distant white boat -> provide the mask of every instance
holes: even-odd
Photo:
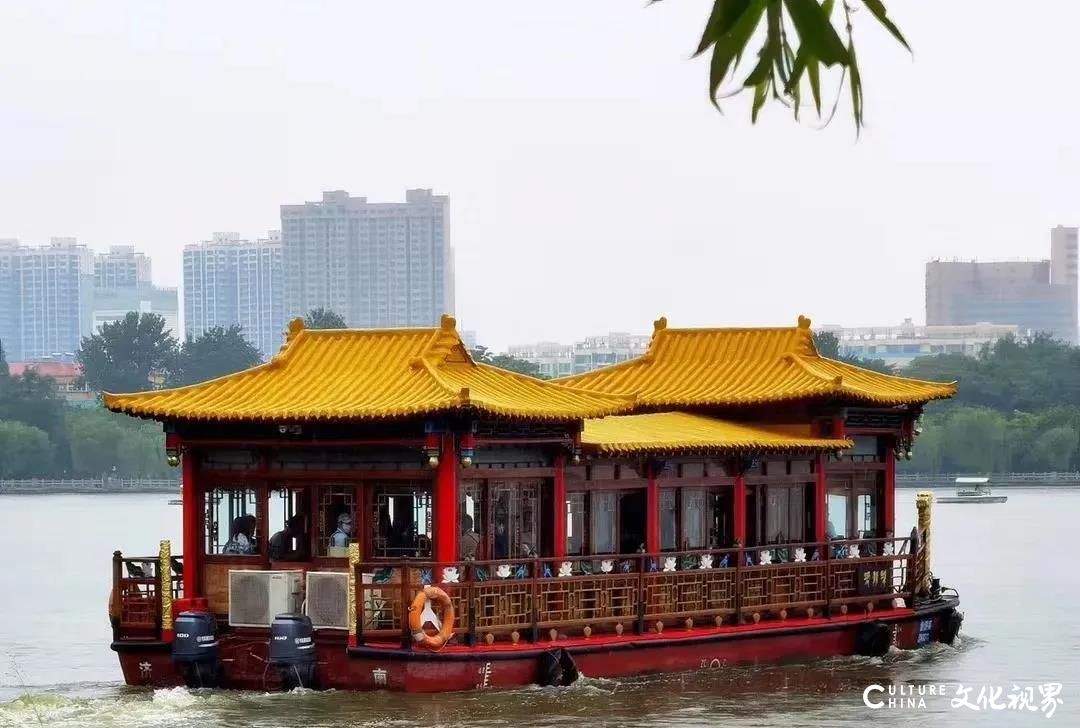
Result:
[[[170,505],[182,505],[182,500],[178,499],[172,499],[168,501],[169,506]]]
[[[940,503],[1003,503],[1007,501],[1007,496],[994,496],[989,485],[989,477],[957,477],[955,483],[957,487],[956,496],[951,497],[947,496],[935,499]]]

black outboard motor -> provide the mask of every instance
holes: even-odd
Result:
[[[284,614],[276,616],[270,628],[269,656],[268,663],[280,670],[283,690],[289,691],[299,687],[308,688],[317,688],[317,656],[315,647],[313,626],[309,616],[297,614]]]
[[[221,686],[222,674],[218,640],[216,634],[216,620],[211,613],[186,611],[180,613],[174,622],[174,639],[172,647],[172,660],[182,670],[186,686],[190,688],[215,688]]]

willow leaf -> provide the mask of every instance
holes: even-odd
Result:
[[[899,29],[887,16],[886,8],[881,0],[863,0],[864,4],[871,13],[893,36],[898,41],[910,52],[911,48]]]
[[[717,97],[719,88],[726,77],[734,60],[741,57],[744,50],[760,20],[768,0],[751,0],[750,5],[728,32],[715,42],[710,67],[710,98],[718,108]]]
[[[844,45],[821,5],[815,0],[785,0],[785,5],[799,35],[801,43],[806,45],[820,61],[830,66],[836,64],[847,65],[847,52]]]
[[[693,55],[697,57],[703,53],[731,29],[736,22],[749,7],[751,0],[715,0],[709,18],[697,49]]]
[[[763,106],[768,97],[768,93],[770,84],[770,80],[767,78],[756,86],[755,91],[752,109],[752,123],[756,123],[757,118],[760,110]]]

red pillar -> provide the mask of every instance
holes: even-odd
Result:
[[[195,453],[188,448],[182,455],[182,511],[183,525],[182,529],[183,567],[183,597],[189,600],[198,596],[202,547],[200,535],[200,527],[202,515],[202,494],[197,482],[197,465]]]
[[[826,470],[827,454],[819,453],[816,458],[815,467],[815,526],[814,541],[823,542],[827,539],[827,483]]]
[[[660,496],[655,463],[650,462],[647,466],[646,518],[646,551],[651,554],[656,554],[661,551],[660,534]]]
[[[552,531],[554,541],[552,551],[553,556],[558,558],[566,556],[566,527],[567,519],[565,471],[565,455],[560,453],[555,456],[555,471],[553,493],[553,527]]]
[[[896,460],[893,446],[885,447],[885,478],[882,511],[882,519],[885,531],[895,533],[895,500]],[[886,534],[881,534],[882,538]]]
[[[440,437],[440,446],[439,463],[437,470],[434,496],[435,526],[434,559],[439,562],[452,562],[458,559],[458,508],[457,473],[458,465],[453,433],[443,433]]]
[[[746,508],[746,487],[745,476],[741,471],[736,474],[733,489],[733,499],[734,537],[738,544],[746,546],[746,525],[747,521]]]

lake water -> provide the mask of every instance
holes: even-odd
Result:
[[[433,695],[322,693],[270,694],[131,689],[123,686],[116,656],[109,650],[110,634],[106,610],[114,548],[132,555],[156,554],[158,539],[171,538],[179,551],[180,511],[163,495],[0,496],[0,552],[5,556],[0,572],[0,726],[323,726],[504,725],[677,726],[859,726],[876,719],[898,726],[968,726],[1080,725],[1080,570],[1073,537],[1080,528],[1080,490],[1011,490],[1006,505],[935,505],[933,528],[933,569],[945,585],[958,588],[966,617],[960,642],[956,647],[935,646],[915,652],[894,651],[882,659],[848,658],[820,662],[613,681],[586,679],[571,687]],[[1061,702],[1050,720],[1040,711],[951,708],[957,683],[971,688],[970,701],[976,703],[980,688],[1002,690],[999,704],[1006,704],[1013,687],[1035,687],[1036,708],[1042,705],[1039,684],[1062,683]],[[862,701],[863,689],[870,684],[913,686],[951,683],[946,698],[925,696],[925,708],[868,709]],[[898,533],[907,533],[915,519],[914,490],[897,494]]]

